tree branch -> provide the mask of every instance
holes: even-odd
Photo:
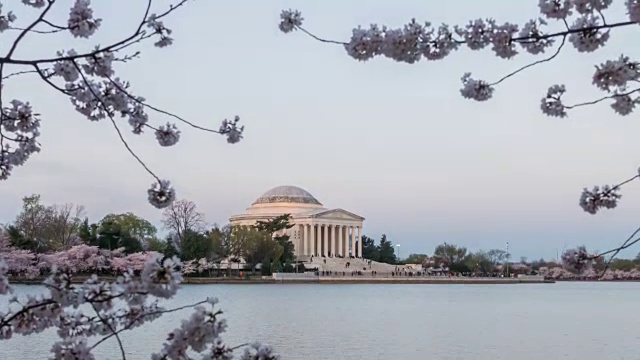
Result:
[[[110,120],[116,131],[118,135],[120,140],[132,156],[137,160],[140,165],[160,183],[160,178],[152,171],[150,169],[131,148],[124,138],[109,109],[101,98],[95,92],[88,81],[78,64],[74,61],[72,62],[79,73],[85,85],[89,90],[93,96],[99,103],[103,109]]]

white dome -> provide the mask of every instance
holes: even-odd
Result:
[[[266,192],[256,200],[253,204],[287,203],[294,203],[311,204],[322,205],[317,199],[304,189],[294,186],[278,186]]]

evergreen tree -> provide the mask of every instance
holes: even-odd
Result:
[[[89,224],[88,218],[85,218],[83,222],[80,226],[78,230],[78,237],[86,244],[92,246],[98,246],[98,233],[97,235],[98,226],[95,224]]]
[[[289,223],[290,219],[290,214],[284,214],[267,221],[258,221],[254,226],[257,230],[262,231],[267,233],[282,247],[283,251],[279,259],[281,263],[293,262],[295,258],[294,251],[294,245],[290,240],[290,236],[286,234],[282,234],[274,236],[275,233],[291,228],[295,225]]]
[[[388,240],[384,233],[381,238],[380,243],[378,247],[379,259],[380,262],[391,264],[395,264],[397,261],[394,249],[392,242]]]
[[[375,261],[380,261],[380,256],[378,248],[375,244],[375,240],[364,235],[362,237],[362,252],[363,258]]]

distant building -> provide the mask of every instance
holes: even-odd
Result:
[[[291,214],[290,223],[295,225],[286,231],[295,247],[295,254],[300,258],[313,256],[332,255],[361,257],[362,251],[361,237],[364,218],[342,209],[327,209],[314,197],[304,189],[293,186],[279,186],[268,191],[261,196],[242,214],[232,216],[229,221],[232,226],[253,225],[258,221],[265,221],[284,214]]]

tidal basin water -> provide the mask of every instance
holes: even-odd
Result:
[[[525,360],[554,359],[640,359],[640,318],[637,308],[640,303],[640,283],[557,283],[524,285],[394,285],[390,284],[322,285],[317,284],[265,285],[198,285],[184,286],[177,297],[166,304],[172,306],[184,305],[212,296],[217,296],[230,326],[225,338],[232,346],[256,339],[274,346],[285,359],[325,359],[329,360],[352,359],[475,359],[480,360],[511,359]],[[145,327],[128,332],[123,338],[129,360],[149,359],[151,353],[160,349],[167,333],[179,325],[180,319],[189,317],[189,309],[178,313],[168,314]],[[48,359],[50,346],[57,336],[53,331],[27,337],[19,336],[7,341],[0,341],[0,359],[27,360]],[[97,359],[119,359],[120,355],[115,342],[105,342],[96,353]],[[41,292],[41,286],[19,286],[15,287],[19,294]],[[5,308],[6,300],[0,296],[0,310]]]

